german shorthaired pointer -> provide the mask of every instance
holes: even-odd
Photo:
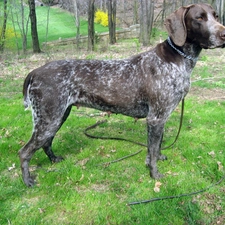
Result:
[[[23,90],[25,107],[31,106],[34,126],[32,137],[24,147],[19,151],[23,180],[27,186],[32,186],[34,181],[29,172],[29,162],[36,150],[42,147],[49,158],[52,162],[62,161],[62,157],[55,156],[52,150],[52,142],[55,135],[69,115],[72,106],[82,106],[94,108],[104,111],[109,111],[113,113],[118,113],[137,118],[147,118],[148,151],[146,163],[150,169],[150,174],[152,178],[159,179],[162,175],[158,172],[157,165],[157,160],[165,160],[166,156],[162,155],[160,149],[165,123],[172,112],[189,91],[190,83],[190,75],[196,63],[202,48],[209,49],[225,46],[225,27],[218,22],[218,17],[212,6],[205,4],[194,4],[185,7],[181,7],[166,19],[165,24],[169,35],[168,39],[151,50],[123,60],[66,60],[54,61],[32,71],[25,80]]]

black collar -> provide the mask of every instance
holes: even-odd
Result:
[[[189,55],[187,55],[183,52],[175,47],[170,38],[169,36],[167,39],[168,44],[179,54],[185,58],[189,59],[190,60],[195,61],[198,59],[196,58],[195,58]]]

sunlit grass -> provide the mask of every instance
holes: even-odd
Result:
[[[39,41],[40,45],[44,42],[51,41],[68,38],[76,38],[77,29],[75,25],[75,19],[73,14],[59,8],[53,7],[41,6],[43,7],[36,7],[37,25]],[[80,35],[84,36],[88,34],[88,22],[85,18],[80,18]],[[22,49],[22,40],[20,31],[17,20],[14,22],[17,33],[19,48]],[[30,23],[29,23],[27,36],[27,40],[28,48],[31,48],[32,44],[31,34],[30,27]],[[104,32],[108,31],[108,27],[105,27],[99,24],[95,24],[95,30],[98,32]],[[29,12],[28,6],[24,7],[25,17],[27,21]],[[10,15],[8,21],[10,27],[13,27],[12,19]],[[15,37],[11,40],[5,40],[8,41],[16,42]],[[21,16],[19,14],[19,19]]]
[[[158,193],[154,191],[156,181],[149,177],[149,170],[145,166],[146,148],[128,142],[111,140],[89,139],[83,133],[84,129],[102,119],[108,119],[107,123],[103,124],[89,132],[94,135],[102,135],[112,137],[121,137],[140,142],[146,143],[146,123],[144,119],[136,121],[132,118],[119,115],[103,116],[96,110],[82,108],[78,109],[74,107],[69,118],[57,134],[53,144],[54,152],[66,158],[63,162],[56,164],[51,164],[42,150],[36,152],[30,163],[31,174],[36,175],[36,186],[32,188],[27,188],[22,181],[19,160],[17,152],[30,139],[32,128],[31,111],[24,111],[22,100],[22,91],[23,78],[17,77],[17,73],[8,71],[9,76],[0,77],[0,174],[0,224],[96,224],[194,224],[224,224],[225,204],[225,182],[213,187],[206,192],[197,195],[133,206],[128,206],[127,203],[154,198],[189,193],[208,187],[219,180],[224,175],[225,157],[224,141],[225,137],[225,104],[221,95],[216,99],[206,94],[209,88],[202,88],[196,83],[194,88],[198,88],[200,94],[196,95],[192,93],[186,97],[184,120],[180,136],[176,144],[162,153],[168,155],[168,161],[158,162],[159,170],[166,176],[160,180],[161,185]],[[166,125],[163,146],[169,145],[175,138],[179,124],[180,110],[180,105],[173,113]],[[133,157],[108,166],[104,163],[117,159],[140,150],[142,148],[142,152]],[[24,64],[12,60],[4,64],[8,69],[14,71],[19,71]],[[206,78],[200,62],[194,71],[192,78]],[[208,76],[221,76],[216,71],[220,71],[221,63],[214,62],[214,69],[208,68]],[[211,58],[207,58],[204,63],[211,64]],[[101,57],[94,52],[92,58]],[[13,70],[13,65],[18,68]],[[225,93],[221,87],[221,93]]]

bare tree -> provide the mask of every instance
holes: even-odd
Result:
[[[71,0],[72,2],[74,13],[75,22],[76,30],[77,30],[76,33],[76,40],[77,48],[79,48],[80,32],[80,16],[78,4],[77,0]]]
[[[30,11],[29,15],[31,23],[31,32],[33,48],[33,52],[35,53],[39,53],[41,52],[39,44],[38,34],[37,29],[37,22],[35,6],[35,0],[28,0],[29,9]]]
[[[225,1],[223,0],[213,0],[211,4],[215,7],[219,15],[219,19],[221,23],[225,24],[225,13],[224,15],[225,7]]]
[[[150,43],[150,39],[153,22],[154,16],[154,0],[140,0],[140,41],[143,45],[144,46],[148,46]]]
[[[176,5],[177,1],[176,0],[172,0],[172,11],[175,11],[177,6],[177,3]]]
[[[134,0],[133,3],[133,22],[134,24],[138,24],[138,19],[139,21],[138,16],[138,0]]]
[[[18,54],[19,56],[19,43],[17,34],[16,29],[14,15],[12,7],[11,8],[11,16],[13,28],[14,30],[16,43]]]
[[[225,24],[225,17],[224,12],[225,8],[224,4],[224,0],[220,0],[219,15],[221,23]]]
[[[46,25],[46,29],[45,42],[49,41],[48,40],[49,25],[50,10],[51,6],[50,8],[50,1],[48,1],[47,4],[48,8],[47,12]]]
[[[21,24],[20,28],[22,36],[22,40],[23,52],[25,53],[27,49],[27,38],[28,26],[29,20],[28,18],[25,22],[24,6],[24,4],[23,0],[21,0],[20,3],[21,9]],[[17,21],[19,21],[19,18],[18,18],[20,15],[18,14],[17,13]]]
[[[116,5],[117,1],[115,0],[108,0],[108,13],[109,29],[109,34],[110,44],[115,44],[116,42]]]
[[[22,41],[22,48],[24,53],[26,52],[27,48],[27,37],[29,21],[29,16],[26,18],[24,10],[24,1],[22,0],[19,1],[15,0],[10,0],[10,14],[15,35],[18,53],[19,55],[19,39],[17,35],[16,27],[18,26],[19,30],[20,30],[20,34]]]
[[[161,24],[161,26],[163,26],[165,18],[166,2],[166,0],[163,0],[163,4],[162,8],[163,6],[162,11]]]
[[[95,0],[89,0],[88,9],[88,49],[89,51],[93,51],[94,49],[94,40],[95,36],[94,23],[94,15],[95,11],[94,4]]]
[[[109,0],[100,0],[100,8],[102,11],[106,11],[107,7],[106,8],[107,2]]]
[[[8,15],[7,10],[7,0],[4,0],[3,5],[4,10],[3,17],[3,22],[2,27],[0,31],[1,31],[0,36],[0,52],[3,52],[4,50],[5,40],[6,36],[5,38],[6,34],[5,36],[6,32],[7,18]]]

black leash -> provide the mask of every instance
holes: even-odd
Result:
[[[148,200],[144,200],[133,202],[131,202],[127,204],[128,206],[133,205],[148,203],[150,203],[156,201],[171,199],[179,198],[184,197],[186,197],[198,194],[206,191],[220,184],[225,178],[225,174],[220,180],[213,184],[205,188],[198,191],[184,194],[182,194],[174,196],[169,196],[153,198]]]
[[[168,146],[167,146],[163,148],[160,149],[163,150],[170,148],[175,144],[178,139],[178,137],[179,137],[183,122],[184,108],[184,102],[185,104],[184,97],[182,100],[181,109],[180,122],[177,134],[173,143]]]
[[[93,125],[88,127],[84,130],[84,133],[87,137],[95,139],[111,140],[116,140],[129,142],[132,143],[146,147],[147,147],[147,145],[142,143],[133,141],[128,139],[117,137],[110,137],[98,136],[92,135],[87,133],[87,131],[93,129],[102,124],[107,122],[107,120],[102,120],[97,122]]]
[[[89,134],[88,134],[87,130],[88,131],[95,128],[100,125],[107,122],[107,120],[102,120],[95,123],[95,124],[88,127],[84,130],[84,133],[87,137],[95,139],[112,140],[116,140],[129,142],[135,144],[142,146],[147,147],[147,145],[143,143],[142,143],[127,139],[118,137],[113,137],[97,136]],[[183,121],[184,109],[184,99],[182,99],[181,109],[180,122],[177,134],[173,143],[168,146],[160,149],[163,150],[170,148],[175,144],[178,139],[182,126]],[[127,157],[126,157],[127,159],[130,155]],[[136,155],[135,152],[134,154]]]
[[[194,195],[205,192],[206,191],[213,187],[214,187],[220,184],[224,179],[225,181],[225,174],[220,180],[213,184],[205,188],[194,192],[188,193],[172,196],[166,196],[162,197],[152,198],[148,200],[144,200],[133,202],[128,203],[127,205],[129,206],[143,204],[150,203],[152,202],[165,200],[178,198],[191,196]],[[147,147],[147,145],[142,143],[126,139],[118,137],[113,137],[95,136],[90,134],[89,135],[87,131],[95,128],[101,124],[105,123],[108,121],[106,120],[101,120],[103,121],[99,121],[93,125],[88,127],[84,130],[84,133],[87,137],[96,139],[113,140],[125,141],[136,144],[142,146]],[[182,99],[181,112],[179,128],[177,134],[173,143],[168,146],[161,149],[162,150],[168,149],[174,145],[178,139],[181,129],[183,121],[184,109],[184,99]],[[115,163],[128,158],[136,155],[140,153],[143,150],[139,150],[138,152],[128,155],[118,159],[114,160],[110,162],[104,163],[106,165],[110,165],[111,163]]]

